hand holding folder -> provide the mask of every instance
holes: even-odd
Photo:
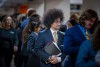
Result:
[[[58,55],[56,56],[61,55],[61,51],[55,42],[51,42],[49,43],[44,47],[44,51],[51,55]]]

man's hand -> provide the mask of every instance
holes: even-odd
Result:
[[[59,63],[58,62],[57,56],[53,56],[55,55],[51,56],[50,61],[50,63],[55,64]]]
[[[14,46],[14,52],[17,52],[18,51],[18,47],[16,46]]]

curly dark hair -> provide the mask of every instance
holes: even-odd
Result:
[[[54,21],[58,18],[60,18],[60,19],[62,23],[64,16],[63,18],[63,14],[62,10],[54,8],[49,10],[48,10],[46,14],[44,15],[43,24],[47,27],[45,28],[50,28]]]
[[[92,40],[94,49],[97,51],[100,50],[100,20],[98,24],[98,25],[95,30],[93,34],[93,39]]]

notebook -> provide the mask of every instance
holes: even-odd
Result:
[[[61,55],[61,51],[55,42],[51,42],[49,43],[44,47],[44,51],[51,55],[57,55],[57,56]]]

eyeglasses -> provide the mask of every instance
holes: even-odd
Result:
[[[8,20],[13,20],[11,19],[5,19]]]

